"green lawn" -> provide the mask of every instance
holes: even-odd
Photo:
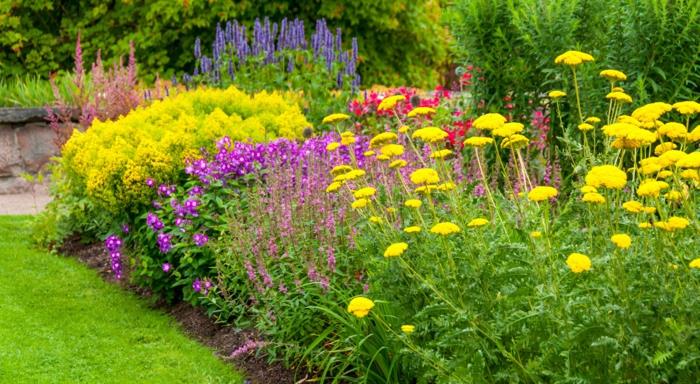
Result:
[[[28,239],[28,227],[31,217],[0,216],[0,383],[239,383],[243,380],[230,366],[217,359],[210,350],[185,337],[175,322],[166,315],[150,309],[143,300],[101,280],[96,273],[72,259],[56,256],[31,248]]]

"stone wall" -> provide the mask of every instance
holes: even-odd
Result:
[[[31,189],[31,185],[22,179],[21,174],[26,173],[35,174],[44,169],[52,157],[60,154],[55,142],[56,134],[50,127],[46,120],[47,112],[44,108],[0,108],[0,194],[9,194],[26,192]],[[72,125],[60,128],[68,132],[72,129]]]

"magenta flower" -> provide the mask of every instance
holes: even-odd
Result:
[[[172,265],[171,264],[166,262],[162,264],[162,269],[165,273],[169,273],[171,271],[172,267]]]
[[[199,278],[196,278],[193,283],[192,286],[194,292],[199,293],[201,290],[202,286],[200,281]]]
[[[193,239],[196,245],[196,246],[201,247],[205,245],[208,241],[209,240],[207,235],[199,233],[193,235]]]

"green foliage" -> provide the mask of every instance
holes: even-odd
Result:
[[[452,32],[455,38],[455,48],[463,62],[482,68],[485,79],[478,96],[492,106],[508,94],[514,96],[516,106],[527,106],[528,99],[533,99],[553,88],[552,82],[559,80],[559,74],[551,70],[553,58],[568,50],[576,49],[591,53],[597,61],[604,62],[610,68],[621,69],[630,74],[629,82],[641,101],[694,99],[700,84],[700,16],[700,3],[693,1],[639,0],[560,0],[543,2],[535,0],[456,1],[447,13]],[[592,100],[601,94],[588,94]]]
[[[0,78],[0,107],[43,107],[49,105],[53,105],[56,101],[50,82],[47,80],[35,75],[27,75],[18,77],[6,78]],[[70,101],[72,98],[74,87],[72,80],[69,76],[60,76],[56,83],[62,100]]]
[[[153,1],[136,0],[132,1],[120,0],[109,3],[95,0],[65,1],[49,0],[33,1],[23,0],[0,4],[0,45],[7,49],[0,50],[0,78],[30,72],[45,76],[50,72],[71,67],[72,44],[80,30],[87,57],[93,57],[98,49],[102,49],[104,57],[116,57],[127,54],[129,41],[134,41],[142,72],[151,81],[156,72],[165,78],[194,69],[194,57],[191,49],[197,36],[211,36],[216,23],[234,19],[253,21],[256,17],[269,16],[274,22],[286,17],[299,17],[310,27],[316,19],[326,18],[331,28],[341,27],[345,36],[358,36],[361,61],[360,69],[365,84],[381,83],[385,84],[410,83],[419,86],[433,85],[438,78],[437,68],[446,58],[446,31],[439,25],[440,11],[439,2],[402,0],[390,2],[359,2],[348,0],[323,1],[317,0],[301,2],[279,0],[260,2],[254,1],[232,2],[196,0],[184,1],[159,0]],[[212,41],[204,41],[205,47]]]
[[[112,383],[135,382],[170,383],[182,381],[213,383],[241,383],[243,378],[228,365],[217,359],[210,350],[187,338],[163,312],[150,309],[147,304],[133,295],[123,292],[120,287],[106,283],[93,271],[71,259],[45,253],[30,248],[29,229],[32,217],[4,216],[0,218],[0,295],[0,376],[1,382],[89,382]]]

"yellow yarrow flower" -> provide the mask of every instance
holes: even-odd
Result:
[[[543,234],[539,231],[533,231],[529,233],[532,238],[540,238],[542,235]]]
[[[369,203],[371,201],[366,198],[361,198],[356,200],[351,203],[351,207],[354,209],[360,209],[365,208]]]
[[[436,110],[432,108],[428,107],[417,107],[413,109],[407,114],[407,117],[412,118],[412,117],[428,115],[436,113]]]
[[[641,222],[637,224],[640,229],[648,229],[652,227],[652,225],[648,222]]]
[[[590,124],[586,123],[582,123],[578,125],[578,129],[583,132],[585,132],[590,131],[594,129],[594,126]]]
[[[338,191],[338,190],[342,185],[342,183],[340,182],[333,182],[327,186],[326,191],[328,193],[332,193]]]
[[[485,218],[474,218],[476,219],[472,219],[467,225],[467,227],[474,228],[481,227],[486,225],[490,222]]]
[[[407,161],[402,159],[398,159],[391,162],[389,165],[390,168],[401,168],[407,166]]]
[[[680,168],[690,168],[695,169],[700,168],[700,152],[697,151],[690,154],[684,156],[676,161],[675,165]]]
[[[621,103],[628,103],[628,104],[633,102],[632,97],[627,94],[623,92],[618,92],[612,91],[614,92],[611,92],[606,95],[606,99],[613,100],[614,100]]]
[[[376,135],[370,140],[369,147],[371,149],[378,147],[386,143],[397,140],[398,137],[396,133],[390,132],[383,132]]]
[[[586,193],[597,192],[597,190],[595,187],[588,185],[586,185],[580,188],[580,192],[585,194]]]
[[[409,127],[404,125],[404,126],[399,127],[398,130],[399,133],[404,133],[408,132],[410,128]]]
[[[504,139],[501,143],[501,148],[510,148],[514,149],[523,147],[529,143],[529,139],[521,134],[515,134]]]
[[[669,177],[673,175],[673,172],[666,170],[662,171],[661,171],[657,174],[657,178],[662,179],[664,179]]]
[[[687,128],[683,124],[676,122],[669,122],[659,127],[657,131],[659,135],[664,135],[672,139],[677,140],[681,140],[686,138],[688,134]]]
[[[562,64],[574,67],[581,64],[587,62],[591,62],[595,59],[589,54],[583,52],[571,50],[560,55],[555,58],[555,64]]]
[[[430,231],[432,233],[442,235],[444,236],[460,232],[461,230],[457,225],[450,222],[442,222],[433,226]]]
[[[682,101],[673,104],[672,107],[682,115],[690,115],[700,113],[700,103],[693,101]]]
[[[352,299],[348,305],[347,310],[348,312],[358,318],[362,318],[368,315],[370,311],[375,305],[373,301],[367,298],[359,296]]]
[[[422,168],[416,170],[410,174],[410,179],[413,183],[418,185],[427,184],[436,184],[440,181],[438,173],[434,169],[428,168]]]
[[[472,125],[477,129],[486,130],[491,130],[502,127],[507,121],[505,117],[497,113],[487,113],[475,119]]]
[[[430,158],[437,159],[443,159],[448,157],[452,155],[453,153],[454,152],[448,149],[442,149],[431,153]]]
[[[362,188],[357,190],[353,192],[353,195],[355,199],[368,198],[374,196],[376,192],[376,189],[372,187],[364,187]]]
[[[368,150],[369,151],[365,151],[363,154],[364,157],[371,157],[375,155],[376,153],[376,152],[372,150]]]
[[[595,204],[600,204],[605,203],[606,200],[604,196],[599,193],[595,192],[588,192],[583,195],[582,200],[584,202]]]
[[[664,196],[666,200],[671,201],[678,202],[684,199],[685,195],[679,191],[675,190],[670,190],[672,191],[667,192]]]
[[[686,164],[682,161],[690,155],[682,151],[678,150],[671,150],[664,153],[658,157],[658,161],[661,167],[665,168],[666,167],[677,164],[679,161],[682,164]]]
[[[627,76],[622,72],[618,70],[611,69],[607,69],[600,72],[600,76],[605,78],[611,81],[623,81],[627,79]]]
[[[414,325],[404,324],[406,325],[402,325],[401,328],[402,332],[408,335],[412,334],[415,330],[415,326]]]
[[[328,144],[327,143],[326,150],[330,152],[335,150],[340,147],[340,143],[338,142],[332,142]]]
[[[520,132],[524,131],[524,125],[521,123],[514,122],[504,123],[501,127],[496,128],[492,130],[492,135],[500,137],[508,137]]]
[[[417,199],[409,199],[404,202],[404,204],[406,207],[415,208],[420,208],[422,204],[422,201]]]
[[[492,139],[494,138],[486,137],[474,136],[466,139],[463,144],[467,146],[476,147],[483,147],[488,144],[492,144],[494,140]]]
[[[631,200],[630,201],[624,202],[622,205],[623,209],[627,210],[628,212],[635,213],[639,213],[643,212],[644,208],[643,204],[637,201]]]
[[[596,188],[623,189],[627,182],[627,177],[626,173],[615,166],[611,165],[594,166],[587,174],[585,178],[586,184]]]
[[[448,137],[448,133],[441,129],[437,127],[424,127],[426,128],[421,128],[415,131],[412,135],[412,139],[418,139],[422,140],[426,142],[433,143],[441,141]]]
[[[638,108],[632,113],[631,117],[637,120],[642,123],[654,123],[664,114],[672,110],[672,105],[666,103],[658,102],[647,104]]]
[[[389,144],[382,146],[380,149],[381,154],[390,158],[393,157],[401,156],[404,152],[404,147],[403,145],[395,144]]]
[[[689,263],[689,267],[691,268],[700,269],[700,258],[695,258]]]
[[[567,95],[566,93],[560,90],[553,90],[548,93],[548,97],[554,100],[564,97]]]
[[[370,222],[377,224],[379,224],[383,222],[383,219],[381,217],[377,216],[371,216],[369,219]]]
[[[387,247],[384,253],[384,258],[391,257],[397,257],[403,254],[407,249],[408,248],[408,244],[404,242],[400,242],[398,243],[394,243]]]
[[[591,266],[591,261],[589,257],[583,254],[579,253],[571,253],[568,257],[566,261],[567,265],[573,273],[579,273],[584,272],[590,270]]]
[[[404,228],[404,230],[403,231],[407,233],[417,233],[421,231],[421,228],[418,226],[411,226]]]
[[[350,118],[350,116],[346,114],[340,113],[335,113],[325,117],[322,121],[323,124],[329,123],[333,123],[346,120]]]
[[[616,234],[611,237],[611,240],[618,248],[622,249],[626,249],[630,247],[632,242],[632,240],[630,236],[626,234]]]
[[[666,152],[677,148],[677,144],[670,142],[665,142],[667,143],[662,143],[658,145],[654,148],[654,154],[658,156]]]
[[[681,172],[680,175],[681,178],[689,180],[700,181],[700,175],[697,170],[693,169],[686,169]]]
[[[658,197],[661,190],[669,187],[668,183],[652,179],[646,179],[642,180],[636,192],[638,196],[643,197]]]
[[[593,116],[585,119],[585,122],[591,124],[596,124],[601,122],[601,119],[597,117]]]
[[[346,165],[338,165],[333,168],[330,172],[331,175],[335,176],[347,173],[353,170],[352,166]]]
[[[398,102],[406,100],[405,96],[401,95],[392,95],[394,96],[389,96],[383,99],[380,103],[377,108],[378,111],[381,111],[390,110],[394,108]]]
[[[528,192],[527,198],[531,201],[539,202],[543,201],[548,200],[558,195],[558,192],[556,188],[548,186],[537,186]]]

